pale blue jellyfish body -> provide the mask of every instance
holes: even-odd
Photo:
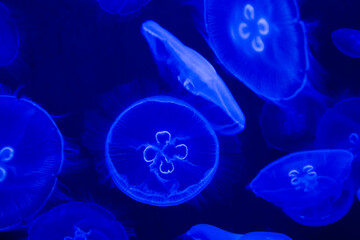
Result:
[[[344,28],[342,28],[337,30],[332,33],[332,39],[334,44],[337,48],[339,50],[344,54],[350,57],[359,58],[360,58],[360,32],[359,30]]]
[[[154,21],[145,21],[142,26],[142,32],[148,42],[155,59],[160,68],[165,68],[170,74],[170,79],[165,79],[170,81],[177,82],[192,95],[200,97],[205,102],[208,107],[204,110],[198,109],[212,125],[217,132],[227,135],[237,134],[243,130],[245,126],[245,117],[236,101],[229,90],[212,65],[201,55],[192,49],[186,46],[173,35]]]
[[[18,30],[16,24],[12,18],[8,9],[0,1],[0,66],[7,66],[17,57],[19,48],[20,41],[19,36]]]
[[[128,238],[124,228],[109,211],[98,205],[91,203],[72,202],[63,204],[52,209],[48,212],[38,217],[32,224],[29,229],[29,235],[28,240],[96,240],[127,240]]]
[[[287,236],[281,233],[265,232],[252,232],[245,234],[240,234],[232,233],[211,225],[205,224],[200,224],[192,226],[189,231],[182,235],[180,239],[205,240],[262,240],[292,240]]]
[[[219,146],[217,138],[209,123],[202,115],[189,105],[182,101],[172,97],[158,96],[141,100],[132,105],[119,115],[111,127],[107,137],[106,146],[106,161],[111,177],[119,189],[132,198],[143,203],[159,206],[168,206],[180,204],[194,197],[207,186],[213,177],[217,168],[219,155]]]
[[[100,3],[99,4],[103,10],[112,14],[126,15],[137,11],[141,8],[143,7],[151,1],[149,0],[96,0]]]
[[[306,72],[308,68],[308,61],[307,57],[306,40],[303,23],[299,19],[299,14],[297,3],[293,0],[271,1],[273,0],[242,0],[238,1],[216,0],[205,0],[205,23],[209,44],[222,64],[236,77],[256,93],[272,100],[290,98],[297,94],[303,87],[306,81]]]
[[[43,109],[31,101],[10,96],[1,95],[0,98],[0,136],[0,197],[0,218],[0,230],[8,229],[23,221],[35,214],[44,204],[51,194],[55,186],[57,179],[57,175],[60,171],[63,159],[63,141],[61,133],[47,112]]]

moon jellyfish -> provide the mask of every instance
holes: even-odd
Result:
[[[204,117],[191,106],[175,98],[162,96],[158,96],[140,100],[129,107],[117,117],[108,134],[105,149],[106,161],[111,176],[117,187],[130,197],[140,202],[157,206],[170,206],[180,204],[189,200],[194,197],[207,186],[213,177],[218,166],[219,146],[217,138],[210,125]]]
[[[297,5],[294,0],[284,0],[280,1],[264,0],[258,0],[248,1],[246,0],[234,1],[205,0],[205,24],[209,43],[222,65],[247,86],[256,93],[272,100],[285,99],[295,96],[303,87],[306,81],[306,73],[308,68],[307,49],[306,47],[307,43],[303,24],[299,19],[299,13]]]
[[[332,33],[332,40],[337,49],[347,56],[356,58],[360,58],[360,31],[358,30],[343,28],[337,30]]]
[[[7,9],[5,5],[0,2],[0,66],[6,66],[10,64],[17,56],[18,54],[19,45],[20,41],[19,39],[19,35],[16,24],[12,18],[11,18],[9,10]]]
[[[245,234],[239,234],[233,233],[226,231],[214,226],[206,224],[199,224],[193,226],[190,230],[181,236],[180,235],[180,239],[206,240],[224,240],[222,239],[231,240],[265,240],[263,239],[272,240],[292,240],[287,236],[281,233],[265,232],[252,232]]]
[[[105,11],[112,14],[126,15],[134,12],[139,10],[139,9],[143,7],[151,1],[149,0],[96,0],[98,1],[101,8]]]
[[[63,159],[63,141],[62,136],[54,122],[46,111],[31,101],[10,96],[2,95],[0,98],[0,110],[1,114],[0,135],[0,196],[7,196],[0,198],[0,230],[8,229],[12,227],[35,214],[44,204],[52,193],[57,181],[57,175],[60,171]]]
[[[212,65],[201,55],[192,49],[186,46],[173,35],[154,21],[147,21],[142,24],[142,32],[148,42],[150,48],[159,67],[170,73],[170,77],[165,76],[164,79],[171,79],[175,82],[180,84],[186,91],[197,97],[207,105],[206,110],[198,109],[210,122],[216,131],[222,134],[229,135],[237,134],[243,130],[245,126],[245,117],[236,101],[229,90]],[[209,108],[209,105],[214,107]]]
[[[29,240],[50,240],[48,239],[57,240],[88,240],[92,239],[103,240],[127,240],[128,238],[124,228],[109,211],[98,205],[91,203],[72,202],[63,204],[52,209],[48,212],[38,217],[31,225],[29,231]]]

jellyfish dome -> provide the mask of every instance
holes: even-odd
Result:
[[[245,124],[245,117],[242,111],[226,85],[217,73],[213,66],[202,56],[194,50],[186,46],[177,38],[154,21],[147,21],[142,24],[142,32],[149,44],[150,48],[159,67],[163,72],[165,79],[175,82],[197,99],[192,99],[188,98],[188,102],[194,106],[206,105],[206,108],[196,107],[212,125],[215,130],[224,135],[233,135],[243,131]]]
[[[96,204],[91,203],[73,202],[69,202],[56,207],[52,209],[48,212],[38,217],[32,224],[29,229],[29,235],[28,240],[81,240],[127,240],[128,238],[123,226],[115,218],[109,211]]]
[[[360,58],[360,32],[359,30],[344,28],[340,28],[342,29],[335,30],[332,34],[332,40],[337,49],[347,56],[356,58]]]
[[[112,14],[126,15],[137,11],[141,8],[143,7],[151,1],[149,0],[96,0],[98,1],[101,8],[105,11]]]
[[[217,138],[210,125],[204,117],[192,107],[184,102],[175,98],[163,96],[156,96],[138,101],[129,107],[119,115],[111,127],[107,137],[105,151],[107,165],[111,176],[117,187],[130,197],[140,202],[157,206],[170,206],[180,204],[189,200],[194,197],[208,185],[215,173],[218,165],[219,151],[219,146]]]
[[[247,86],[256,93],[264,97],[272,100],[285,99],[295,96],[303,87],[306,81],[306,73],[308,69],[307,44],[303,23],[299,19],[299,13],[296,1],[292,0],[280,0],[276,1],[268,0],[242,0],[238,1],[216,0],[205,0],[205,24],[210,46],[223,66]]]
[[[10,15],[10,13],[6,6],[0,2],[0,66],[6,66],[10,64],[17,56],[20,42],[19,35],[16,24]]]
[[[1,118],[0,131],[0,195],[5,197],[0,197],[0,231],[11,228],[35,214],[44,204],[51,194],[57,181],[57,175],[60,171],[63,159],[63,138],[57,127],[52,119],[46,111],[31,101],[10,96],[2,95],[0,98],[0,114]]]

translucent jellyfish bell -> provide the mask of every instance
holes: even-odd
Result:
[[[63,204],[52,209],[48,212],[38,217],[32,224],[29,229],[29,236],[28,240],[88,240],[92,239],[115,240],[127,240],[128,238],[123,226],[115,218],[110,212],[98,205],[90,203],[74,202]]]
[[[10,64],[17,56],[18,55],[19,43],[20,45],[19,35],[16,24],[10,15],[10,13],[6,6],[0,2],[0,66],[6,66]]]
[[[7,196],[0,198],[0,230],[8,229],[12,227],[35,214],[40,209],[50,196],[55,186],[57,179],[56,177],[60,170],[63,160],[63,140],[62,136],[54,122],[46,111],[31,101],[10,96],[1,95],[0,98],[0,136],[0,196]]]
[[[126,15],[137,11],[141,8],[143,7],[151,1],[149,0],[96,0],[98,1],[100,6],[103,10],[112,14]]]
[[[350,29],[346,28],[342,28],[337,30],[332,33],[332,39],[334,44],[337,48],[340,51],[344,54],[350,57],[359,58],[360,58],[360,31],[358,30]]]
[[[189,105],[175,98],[159,96],[141,100],[132,105],[119,115],[111,127],[108,134],[105,148],[106,160],[110,174],[117,187],[130,197],[140,202],[157,206],[170,206],[183,203],[194,197],[207,186],[213,177],[218,166],[219,146],[217,138],[209,123],[202,115]]]
[[[183,87],[191,94],[200,98],[207,106],[206,110],[199,110],[213,126],[216,131],[222,134],[229,135],[237,134],[243,130],[245,126],[245,117],[236,101],[233,97],[230,91],[211,64],[202,56],[192,49],[186,46],[173,35],[154,21],[145,21],[142,26],[142,32],[148,42],[155,59],[160,68],[165,68],[170,74],[172,81],[178,82]],[[209,105],[214,107],[208,108]]]
[[[256,93],[269,99],[274,100],[290,98],[297,94],[303,87],[306,81],[306,73],[308,66],[306,39],[303,23],[299,19],[299,13],[296,1],[292,0],[283,0],[279,1],[265,0],[256,0],[250,1],[246,0],[234,1],[205,0],[205,23],[209,44],[222,64],[236,77]]]

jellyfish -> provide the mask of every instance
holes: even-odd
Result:
[[[205,109],[198,109],[212,125],[215,130],[220,133],[226,135],[233,135],[242,131],[245,126],[245,118],[243,113],[239,106],[224,82],[217,73],[213,66],[202,56],[194,50],[186,46],[181,42],[177,38],[154,21],[147,21],[142,24],[142,32],[148,43],[156,61],[160,68],[168,72],[170,76],[165,76],[164,78],[179,85],[192,95],[198,98],[198,101],[206,105]],[[190,100],[191,104],[195,102]]]
[[[8,9],[4,4],[0,2],[0,66],[6,66],[10,64],[18,55],[19,45],[20,44],[19,35],[16,24],[12,18]]]
[[[199,224],[193,226],[190,230],[181,236],[180,235],[180,239],[207,240],[224,240],[222,239],[231,240],[265,240],[263,239],[272,240],[292,240],[287,236],[281,233],[267,232],[252,232],[245,234],[239,234],[233,233],[226,231],[214,226],[206,224]]]
[[[166,96],[157,96],[140,100],[129,107],[117,117],[109,130],[105,147],[105,158],[110,175],[118,188],[127,195],[137,201],[154,206],[171,206],[183,203],[193,198],[207,186],[215,174],[218,165],[219,151],[219,144],[215,133],[208,122],[201,114],[188,104],[178,99]]]
[[[207,39],[210,46],[221,63],[226,69],[257,94],[271,100],[287,99],[296,95],[303,87],[306,81],[306,73],[308,69],[307,44],[303,23],[299,19],[299,11],[295,0],[291,0],[271,1],[273,0],[233,1],[205,0],[205,26],[207,34]]]
[[[98,205],[93,203],[75,202],[70,202],[57,206],[34,220],[29,229],[29,235],[28,240],[81,240],[99,239],[108,240],[127,240],[128,238],[123,226],[109,211]]]
[[[6,95],[0,95],[0,110],[1,114],[0,135],[0,196],[7,196],[0,198],[0,230],[6,230],[14,227],[18,224],[34,215],[37,211],[41,209],[53,191],[57,181],[57,175],[60,171],[63,160],[63,138],[56,125],[48,113],[43,109],[32,101],[25,99],[19,99],[15,97]]]
[[[338,29],[333,32],[332,33],[332,40],[337,49],[347,56],[356,58],[360,58],[360,32],[359,30],[344,28],[340,28],[342,29]]]
[[[112,14],[126,15],[137,11],[141,8],[148,4],[151,0],[97,0],[101,8],[105,11]]]

